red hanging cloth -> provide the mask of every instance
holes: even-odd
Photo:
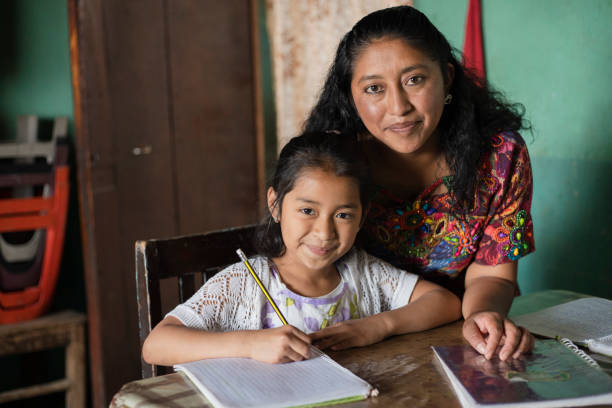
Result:
[[[478,78],[484,81],[486,77],[485,70],[484,54],[481,23],[481,5],[480,0],[469,0],[464,41],[464,59],[463,63],[464,67],[475,73]]]

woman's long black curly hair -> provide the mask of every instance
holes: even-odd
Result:
[[[398,6],[373,12],[360,20],[341,40],[318,101],[304,124],[304,131],[316,131],[337,130],[350,135],[366,135],[368,132],[355,109],[351,92],[351,82],[356,59],[371,42],[384,38],[400,38],[439,63],[443,78],[448,78],[448,63],[454,67],[454,78],[448,92],[453,96],[452,102],[445,107],[437,129],[442,150],[453,177],[451,187],[458,212],[468,211],[473,204],[478,175],[477,169],[479,161],[491,148],[490,137],[501,131],[516,131],[529,128],[529,124],[523,120],[524,105],[508,103],[499,92],[494,90],[485,82],[480,81],[459,62],[447,40],[428,19],[424,14],[409,6]]]

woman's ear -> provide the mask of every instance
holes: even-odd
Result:
[[[267,191],[267,202],[268,208],[272,217],[275,221],[276,222],[278,222],[279,218],[279,212],[277,200],[277,195],[275,191],[272,187],[269,187]]]
[[[447,63],[446,77],[444,78],[445,82],[445,88],[447,94],[450,90],[455,76],[455,68],[453,64],[451,63]]]

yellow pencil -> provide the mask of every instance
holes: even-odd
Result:
[[[284,325],[288,325],[288,323],[278,308],[276,304],[270,295],[265,287],[262,283],[253,269],[243,251],[240,248],[235,251],[241,259],[245,264],[247,268],[253,277],[268,300],[274,309],[280,319]]]

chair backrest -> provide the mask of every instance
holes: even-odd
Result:
[[[140,342],[141,350],[144,341],[150,332],[162,319],[160,280],[176,277],[178,284],[178,302],[182,303],[197,291],[195,285],[197,275],[201,275],[204,282],[224,267],[240,261],[235,251],[240,248],[248,255],[254,255],[253,235],[256,225],[249,225],[240,227],[166,239],[156,239],[136,242],[136,280]],[[146,378],[170,372],[168,367],[150,365],[142,360],[142,377]]]

